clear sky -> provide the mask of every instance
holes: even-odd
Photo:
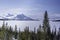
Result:
[[[56,14],[56,16],[60,15],[60,0],[0,0],[0,16],[7,15],[7,13],[14,14],[14,15],[22,13],[24,13],[24,14],[33,18],[40,19],[44,13],[45,11],[46,10],[47,10],[50,16],[54,16],[54,18]],[[36,17],[35,18],[35,16],[36,16]]]

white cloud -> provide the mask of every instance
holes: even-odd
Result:
[[[1,15],[0,16],[5,16],[9,13],[14,15],[15,17],[17,14],[21,14],[22,13],[30,17],[37,19],[39,16],[41,18],[42,13],[43,14],[40,9],[36,8],[8,8],[10,9],[6,9],[0,10]]]
[[[51,19],[60,19],[60,14],[54,13],[52,14],[51,12],[49,15],[50,20]]]
[[[29,17],[36,19],[38,19],[42,20],[44,16],[45,11],[43,10],[41,10],[37,8],[8,8],[10,9],[6,9],[0,10],[0,16],[1,16],[5,17],[8,13],[13,14],[15,17],[17,14],[21,14],[22,13]],[[51,20],[51,18],[60,17],[60,14],[53,13],[49,13],[48,11],[48,15]]]

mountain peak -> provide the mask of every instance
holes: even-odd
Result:
[[[23,14],[19,14],[20,16],[25,17],[25,14],[21,13]]]
[[[23,13],[21,14],[19,15],[21,15],[25,16],[24,15]]]
[[[28,21],[26,20],[31,21],[38,21],[35,19],[33,19],[23,14],[19,14],[12,18],[11,19],[7,18],[7,17],[14,16],[10,14],[8,14],[8,16],[5,18],[1,19],[0,20],[21,20]]]
[[[27,17],[23,14],[19,14],[15,17],[18,18],[22,18]]]

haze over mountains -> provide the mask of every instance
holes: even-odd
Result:
[[[19,14],[15,16],[12,14],[8,14],[8,15],[4,17],[2,16],[0,16],[0,20],[23,20],[28,21],[26,20],[31,21],[37,21],[39,20],[28,17],[27,16],[23,14]]]
[[[27,21],[39,21],[39,19],[36,19],[29,17],[22,13],[23,14],[18,14],[16,15],[8,13],[6,16],[0,16],[0,20],[16,20]],[[57,17],[49,17],[50,22],[51,21],[58,22],[60,21],[60,17],[59,16]],[[40,20],[42,20],[41,18]]]

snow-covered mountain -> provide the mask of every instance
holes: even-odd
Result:
[[[25,14],[20,14],[15,17],[13,18],[15,19],[26,20],[35,20],[31,18],[24,15]]]
[[[7,16],[3,18],[1,16],[0,20],[26,20],[37,21],[37,19],[33,19],[24,15],[25,14],[19,14],[14,17],[10,17],[15,15],[12,15],[8,14]]]

